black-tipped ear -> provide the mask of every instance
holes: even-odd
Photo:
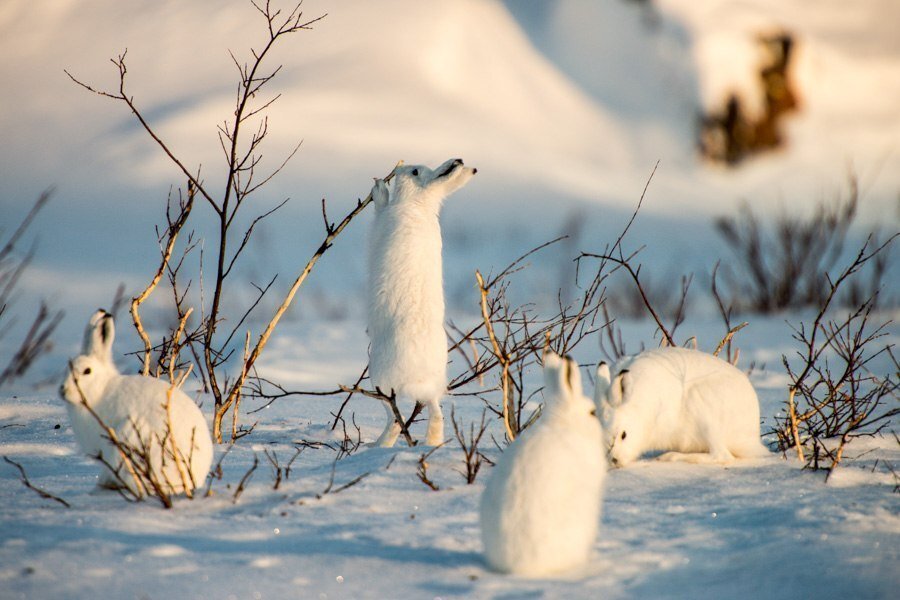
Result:
[[[569,394],[575,394],[576,396],[580,396],[582,392],[582,385],[581,376],[578,363],[570,356],[566,355],[564,358],[565,369],[564,376],[564,380]]]
[[[91,355],[103,360],[112,362],[112,345],[114,340],[115,332],[114,319],[112,315],[104,310],[100,309],[91,318],[85,335],[84,354]]]
[[[569,354],[564,357],[565,361],[565,379],[570,390],[574,389],[578,373],[578,368],[577,364]]]
[[[630,379],[629,372],[626,368],[617,373],[611,384],[609,391],[609,402],[611,406],[616,407],[620,405],[623,401],[631,384]]]
[[[629,369],[624,369],[619,373],[618,381],[622,398],[624,399],[631,385],[631,378]]]
[[[107,345],[111,342],[114,335],[113,319],[111,315],[107,315],[101,322],[100,327],[100,336],[102,344]]]

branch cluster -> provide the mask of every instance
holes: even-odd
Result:
[[[800,346],[794,364],[784,355],[783,363],[791,380],[785,415],[774,428],[782,452],[793,448],[806,466],[814,469],[825,468],[830,472],[840,464],[847,444],[856,437],[874,435],[884,430],[899,413],[898,396],[900,367],[892,352],[892,346],[883,342],[891,321],[873,323],[877,293],[843,316],[831,317],[829,311],[842,287],[869,262],[888,250],[896,235],[880,245],[870,237],[849,264],[836,279],[826,279],[828,291],[811,324],[801,323],[794,327],[793,336]],[[870,364],[877,358],[886,356],[893,362],[893,374],[880,375],[871,371]]]

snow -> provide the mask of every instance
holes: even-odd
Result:
[[[17,469],[0,461],[0,598],[371,598],[892,597],[900,586],[900,503],[888,465],[900,466],[900,447],[891,435],[853,441],[844,464],[828,480],[781,456],[724,467],[645,462],[609,472],[600,531],[589,568],[561,579],[527,580],[490,573],[481,558],[476,508],[488,468],[468,487],[458,471],[462,454],[453,441],[430,456],[428,473],[441,489],[432,492],[415,476],[422,448],[362,448],[337,462],[333,449],[306,447],[277,491],[264,449],[286,464],[300,441],[339,443],[329,426],[342,398],[284,398],[257,412],[248,400],[241,421],[258,427],[225,456],[212,498],[178,501],[171,512],[94,489],[99,466],[78,453],[56,389],[91,311],[108,305],[121,281],[129,294],[144,286],[158,256],[152,224],[162,221],[164,196],[182,179],[121,106],[72,85],[62,69],[102,88],[117,85],[110,58],[128,48],[129,89],[159,132],[215,190],[223,178],[215,126],[231,113],[235,89],[229,48],[242,58],[260,39],[260,26],[246,0],[142,3],[9,0],[0,4],[0,72],[8,83],[0,116],[0,229],[8,231],[42,190],[57,183],[56,195],[21,247],[37,249],[12,314],[26,313],[41,297],[68,311],[52,353],[15,387],[0,390],[0,454],[22,464],[33,484],[72,503],[71,510],[22,486]],[[283,213],[260,227],[232,301],[277,272],[282,288],[321,241],[320,199],[328,198],[330,216],[342,214],[400,159],[434,165],[455,154],[479,169],[478,179],[444,208],[445,289],[455,322],[477,320],[472,272],[497,269],[577,222],[581,234],[536,256],[511,291],[525,301],[551,299],[577,251],[598,251],[622,229],[656,161],[660,161],[629,242],[646,245],[644,274],[662,283],[693,270],[700,280],[723,253],[710,222],[747,201],[759,215],[808,213],[819,201],[838,197],[852,168],[861,178],[861,233],[876,223],[896,231],[900,164],[900,5],[894,0],[804,2],[800,0],[654,0],[651,10],[623,0],[494,1],[306,0],[305,15],[329,17],[289,40],[272,57],[284,67],[271,92],[283,94],[270,113],[271,138],[263,164],[273,166],[302,139],[299,156],[251,205],[246,220],[291,196]],[[324,257],[260,359],[261,373],[290,389],[327,389],[355,381],[365,364],[367,343],[361,313],[365,261],[361,259],[369,216],[363,215]],[[752,41],[758,30],[788,29],[798,36],[795,70],[802,108],[786,121],[787,146],[729,170],[700,160],[693,139],[697,110],[715,107],[727,91],[739,90],[751,105],[757,92],[749,68],[758,60]],[[764,432],[783,408],[787,380],[780,358],[796,351],[787,325],[809,317],[802,313],[764,318],[750,315],[735,341],[760,397]],[[711,349],[724,332],[701,299],[677,338],[697,334],[701,348]],[[383,408],[361,397],[348,405],[365,441],[375,440],[383,424]],[[629,351],[657,344],[649,322],[623,323]],[[480,401],[447,398],[465,423],[481,418]],[[124,371],[135,364],[123,354],[139,345],[123,324],[116,350]],[[145,307],[150,327],[163,326],[163,293]],[[585,366],[603,357],[589,339],[575,356]],[[260,464],[236,503],[232,495],[256,456]],[[196,213],[198,233],[211,240],[208,209]],[[365,474],[353,487],[322,495],[333,475],[333,491]],[[892,324],[885,342],[900,342],[900,331]],[[488,440],[482,448],[493,459],[500,451]],[[212,399],[201,398],[208,420]]]
[[[277,491],[264,450],[275,453],[283,467],[300,441],[336,442],[342,438],[328,427],[342,398],[280,399],[263,411],[243,416],[244,423],[260,420],[256,431],[233,447],[222,461],[224,479],[212,483],[212,498],[180,499],[170,512],[151,502],[131,505],[114,493],[95,490],[97,464],[77,454],[62,404],[50,389],[3,400],[0,416],[0,453],[24,465],[33,484],[72,503],[71,510],[39,497],[19,483],[17,470],[0,463],[0,598],[176,597],[189,598],[446,598],[563,597],[567,598],[698,597],[759,598],[831,597],[889,598],[900,582],[893,566],[900,557],[900,520],[894,479],[883,469],[884,461],[900,465],[900,448],[891,437],[858,440],[848,448],[848,455],[861,457],[838,470],[827,485],[822,474],[802,471],[793,457],[741,461],[730,467],[642,461],[608,473],[600,530],[589,565],[579,572],[542,581],[495,575],[482,561],[476,508],[489,466],[470,487],[460,475],[462,452],[452,441],[428,458],[428,475],[441,489],[434,493],[419,481],[415,472],[424,449],[399,446],[393,449],[363,447],[335,463],[334,450],[305,448]],[[349,319],[340,325],[288,325],[287,341],[273,351],[276,364],[291,358],[306,389],[323,389],[356,379],[366,345],[363,322]],[[756,319],[736,337],[745,365],[789,341],[781,318]],[[769,361],[750,375],[761,396],[764,431],[785,399],[779,361]],[[363,441],[374,441],[382,426],[383,410],[371,400],[355,399],[346,410],[361,427]],[[712,344],[722,326],[714,321],[694,320],[683,325],[683,332],[697,333],[703,347]],[[480,418],[482,404],[476,399],[446,399],[465,423]],[[627,344],[652,343],[648,323],[623,323]],[[235,504],[234,489],[257,455],[261,463]],[[317,362],[305,362],[289,349],[308,348],[314,339]],[[352,488],[323,495],[334,469],[333,490],[365,474]],[[497,459],[499,450],[489,441],[481,445],[488,457]],[[526,384],[537,387],[540,373],[530,373]],[[502,437],[500,422],[494,420],[490,433]],[[415,436],[425,435],[423,421],[412,428]],[[578,353],[593,357],[594,344]]]

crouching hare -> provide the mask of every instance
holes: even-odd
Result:
[[[487,563],[498,571],[533,577],[552,575],[572,570],[587,562],[596,537],[600,516],[603,485],[606,469],[601,428],[590,400],[583,395],[578,365],[570,359],[549,352],[544,358],[545,401],[542,416],[508,447],[492,471],[481,498],[480,517],[482,539]]]
[[[613,377],[605,362],[598,367],[595,400],[606,433],[609,459],[614,466],[625,466],[647,452],[664,451],[658,460],[727,464],[738,458],[762,457],[770,454],[760,440],[760,414],[757,396],[747,376],[733,365],[710,354],[683,348],[667,347],[647,351],[625,359],[617,365]]]
[[[113,316],[100,309],[93,315],[86,331],[82,354],[70,361],[67,375],[60,388],[60,395],[65,402],[74,434],[81,450],[90,456],[99,457],[104,464],[100,474],[99,486],[119,489],[126,485],[135,494],[149,485],[145,475],[148,471],[167,494],[190,492],[205,482],[213,457],[213,446],[207,424],[199,408],[187,395],[170,383],[156,378],[138,375],[120,375],[112,359],[114,325]],[[103,427],[108,427],[122,446],[133,450],[135,457],[129,457],[140,481],[136,481],[120,451],[110,440],[110,433]]]

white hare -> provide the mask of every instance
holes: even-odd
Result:
[[[439,213],[444,199],[467,183],[478,170],[464,166],[461,159],[450,159],[434,170],[424,166],[401,166],[396,169],[391,190],[382,179],[376,180],[372,193],[375,209],[369,252],[368,332],[371,341],[369,371],[373,384],[383,392],[419,402],[429,407],[429,416],[426,443],[434,446],[443,442],[443,418],[440,402],[446,390],[447,343],[444,327],[444,303]],[[390,407],[386,403],[387,425],[375,444],[388,447],[394,444],[400,431]]]
[[[624,360],[617,365],[614,378],[605,362],[598,367],[595,400],[606,433],[609,458],[612,465],[623,466],[635,460],[647,451],[666,451],[659,460],[713,463],[728,463],[737,458],[761,457],[770,454],[760,440],[760,415],[758,398],[747,376],[733,365],[710,354],[690,349],[667,347],[647,351]]]
[[[60,389],[60,395],[65,400],[72,428],[80,448],[88,455],[101,458],[105,464],[101,471],[99,483],[102,487],[127,487],[136,493],[147,481],[135,482],[119,451],[96,419],[112,430],[121,444],[137,451],[135,471],[141,471],[141,464],[148,458],[148,468],[167,493],[183,493],[203,484],[209,471],[213,456],[213,446],[208,427],[200,409],[186,394],[166,381],[141,375],[120,375],[112,359],[112,347],[114,336],[113,316],[100,309],[93,315],[86,331],[82,354],[70,361],[68,373]]]
[[[583,395],[578,365],[570,359],[549,352],[544,358],[545,401],[542,416],[507,448],[492,471],[482,496],[480,510],[481,533],[487,563],[496,570],[531,577],[553,575],[574,569],[588,562],[598,529],[606,467],[601,426],[591,401]]]

